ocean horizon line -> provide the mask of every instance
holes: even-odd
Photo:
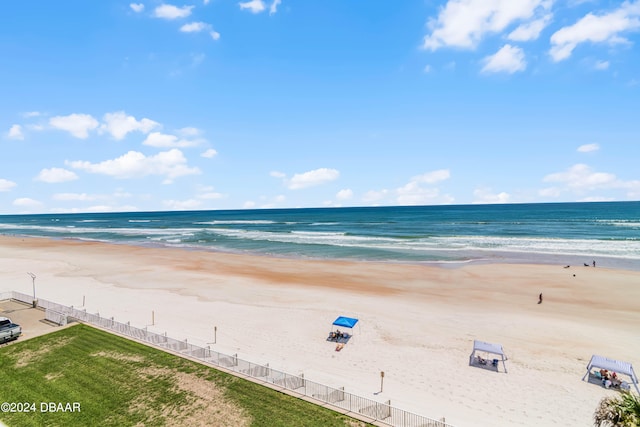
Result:
[[[272,211],[305,210],[330,210],[351,209],[408,208],[467,207],[515,206],[538,205],[560,205],[583,204],[606,204],[629,203],[640,203],[640,200],[596,200],[592,201],[558,201],[491,203],[462,203],[423,205],[361,205],[339,206],[305,206],[283,207],[273,207],[231,208],[209,209],[190,209],[184,210],[180,209],[168,210],[159,209],[157,210],[126,210],[82,211],[68,212],[64,211],[32,213],[0,213],[0,217],[19,216],[65,215],[78,215],[125,214],[129,213],[142,214],[147,213],[151,214],[164,213],[190,213],[213,212]]]

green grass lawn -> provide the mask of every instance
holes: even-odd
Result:
[[[258,426],[357,426],[365,424],[337,413],[257,384],[147,346],[83,325],[77,325],[56,332],[0,348],[0,402],[16,402],[15,410],[24,405],[36,411],[26,413],[0,412],[0,420],[9,426]],[[53,402],[56,409],[75,409],[81,409],[71,412],[52,411],[48,402]]]

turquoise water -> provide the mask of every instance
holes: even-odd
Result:
[[[521,262],[581,265],[596,260],[600,266],[640,270],[640,202],[432,206],[201,211],[17,215],[0,216],[0,234],[89,240],[149,246],[162,246],[307,258],[367,260],[455,265],[472,262]]]

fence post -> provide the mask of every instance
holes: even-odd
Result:
[[[383,403],[374,402],[374,406],[365,406],[367,415],[372,408],[373,410],[372,416],[377,421],[381,421],[386,424],[383,420],[393,417],[394,422],[401,421],[404,426],[418,422],[427,425],[447,427],[448,425],[444,417],[437,420],[396,408],[391,407],[391,399]],[[38,307],[53,311],[60,310],[60,314],[68,313],[61,320],[66,323],[69,319],[82,320],[91,324],[98,325],[102,324],[99,312],[95,316],[87,313],[87,309],[76,309],[51,302],[47,300],[38,301]],[[344,402],[350,412],[356,412],[363,409],[363,405],[368,405],[373,401],[348,392],[349,402]],[[319,396],[323,396],[321,390],[325,391],[325,399],[317,398],[321,401],[329,402],[329,386],[311,382],[315,387],[308,391],[304,373],[300,373],[298,377],[301,381],[305,397],[309,391],[320,390]],[[267,376],[271,375],[270,364],[258,365],[243,360],[243,363],[249,363],[250,373],[253,368],[264,367]],[[28,296],[13,291],[10,295],[16,300],[22,302],[27,302]],[[234,356],[223,355],[225,359],[231,357],[234,367],[240,366],[237,352]],[[280,372],[284,375],[284,388],[291,389],[287,384],[287,379],[292,379],[293,375]],[[338,396],[342,398],[341,402],[345,401],[344,391],[345,387],[341,387],[337,390]],[[204,349],[205,357],[212,357],[210,345]],[[152,333],[153,337],[164,336],[165,342],[169,342],[166,330],[163,335]],[[381,392],[383,388],[384,372],[381,370]],[[128,335],[135,339],[141,339],[129,330]],[[219,367],[221,353],[215,351]],[[115,328],[115,318],[111,316],[111,327]],[[145,337],[149,333],[146,325],[144,331]],[[188,341],[185,337],[184,342],[186,347],[189,348]],[[125,325],[130,329],[130,320]],[[0,294],[0,298],[7,294]],[[295,381],[296,387],[300,384]],[[190,350],[190,356],[194,350]],[[248,375],[256,378],[256,375]],[[136,331],[141,330],[134,327]],[[231,369],[237,372],[237,369]],[[176,340],[171,341],[180,342]]]

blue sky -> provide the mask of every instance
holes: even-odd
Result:
[[[0,18],[0,214],[156,210],[591,201],[640,199],[640,1],[532,0],[367,1],[232,0],[155,1],[11,0],[3,2]]]

